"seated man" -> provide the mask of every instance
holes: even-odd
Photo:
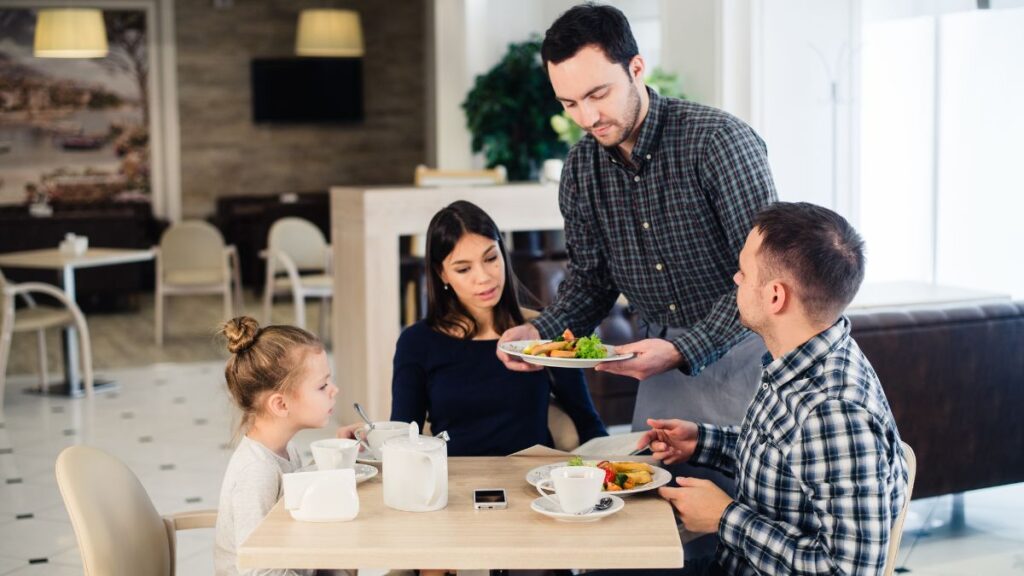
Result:
[[[906,498],[907,474],[897,429],[882,387],[871,365],[850,336],[850,322],[841,314],[857,292],[864,275],[863,242],[857,233],[838,213],[806,203],[774,203],[759,213],[739,257],[739,270],[734,277],[741,322],[763,338],[767,347],[758,391],[748,408],[741,427],[722,427],[679,420],[653,420],[639,446],[650,442],[655,458],[670,463],[684,461],[720,469],[736,476],[736,500],[708,481],[678,477],[679,488],[661,488],[660,495],[671,501],[686,529],[696,533],[717,533],[720,542],[713,561],[688,563],[684,573],[737,574],[882,574],[891,527]]]

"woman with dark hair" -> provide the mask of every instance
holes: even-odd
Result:
[[[422,424],[429,419],[433,433],[447,431],[451,437],[447,451],[452,456],[507,455],[536,444],[552,446],[553,442],[547,423],[550,395],[555,395],[574,423],[582,442],[608,433],[594,409],[581,370],[555,369],[523,373],[508,371],[495,355],[499,334],[525,321],[516,293],[516,283],[502,238],[493,220],[475,204],[459,200],[436,213],[427,231],[427,284],[428,306],[426,318],[404,330],[397,343],[392,388],[392,420]]]

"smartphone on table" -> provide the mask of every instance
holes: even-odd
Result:
[[[474,508],[478,510],[499,509],[507,509],[507,501],[506,494],[504,489],[474,489]]]

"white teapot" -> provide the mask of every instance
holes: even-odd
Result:
[[[383,496],[385,505],[400,510],[414,512],[423,512],[439,510],[447,507],[448,495],[447,443],[438,437],[420,436],[418,424],[414,422],[409,425],[409,434],[388,439],[382,446]]]

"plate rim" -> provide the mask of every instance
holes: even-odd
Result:
[[[581,367],[586,367],[585,364],[594,365],[606,362],[616,362],[630,359],[635,356],[632,352],[624,354],[614,354],[611,356],[603,358],[565,358],[538,356],[526,354],[520,351],[512,350],[505,347],[517,344],[536,343],[547,343],[553,341],[549,339],[540,339],[538,340],[519,340],[506,342],[499,344],[499,349],[503,352],[518,357],[527,362],[537,365],[548,365],[544,362],[551,360],[568,362],[572,364],[577,364]],[[611,347],[613,351],[617,348],[613,345],[605,344],[606,347]]]
[[[651,482],[641,487],[628,490],[614,491],[602,491],[601,494],[608,496],[627,496],[637,494],[654,490],[668,484],[672,479],[672,474],[666,469],[654,464],[649,464],[655,471],[655,476],[660,475],[658,471],[664,472],[666,476],[661,479],[665,480],[659,483],[659,479],[653,478]],[[550,463],[537,466],[529,470],[524,478],[528,484],[536,488],[536,484],[530,481],[530,475],[543,468],[551,467],[552,468],[565,466],[568,464],[558,463]],[[629,460],[621,460],[624,462]]]

